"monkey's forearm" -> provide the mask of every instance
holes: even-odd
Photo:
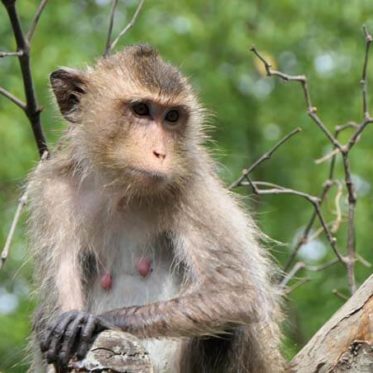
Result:
[[[197,292],[167,301],[155,303],[138,307],[132,307],[110,311],[100,315],[106,320],[117,327],[123,330],[131,333],[139,337],[148,338],[153,338],[165,336],[170,337],[180,337],[210,335],[223,332],[229,327],[234,325],[243,324],[257,320],[255,313],[255,307],[252,307],[250,299],[256,299],[250,296],[250,289],[245,289],[239,292],[234,290],[226,291],[211,291]]]

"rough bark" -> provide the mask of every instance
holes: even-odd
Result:
[[[373,373],[373,275],[371,275],[359,289],[332,317],[314,336],[290,363],[289,372],[304,373],[340,373],[344,372]]]
[[[92,372],[99,373],[103,372],[118,373],[153,373],[153,369],[151,365],[150,358],[139,340],[135,337],[129,334],[112,330],[103,332],[98,336],[84,360],[77,362],[71,362],[69,371],[74,373],[79,372]]]

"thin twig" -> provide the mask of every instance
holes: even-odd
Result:
[[[294,291],[296,289],[303,285],[311,280],[311,279],[307,277],[300,280],[295,284],[292,286],[287,288],[285,292],[286,294],[287,295]]]
[[[303,262],[297,262],[288,273],[284,276],[279,285],[281,288],[285,288],[286,286],[295,276],[300,270],[305,269],[306,271],[319,272],[329,268],[334,265],[340,262],[338,258],[334,258],[334,259],[328,262],[318,266],[309,266],[307,265]]]
[[[345,295],[336,289],[334,289],[333,288],[332,293],[339,298],[344,301],[348,300],[348,296]]]
[[[20,199],[10,228],[6,241],[5,245],[1,254],[0,263],[0,270],[1,270],[5,263],[9,255],[10,248],[16,228],[20,218],[22,210],[26,204],[28,197],[28,192],[26,189],[26,192],[22,195]]]
[[[298,75],[292,76],[279,71],[273,69],[270,63],[259,53],[255,47],[252,47],[250,50],[255,54],[264,65],[266,72],[268,76],[276,76],[280,78],[285,81],[294,81],[300,83],[303,91],[306,104],[307,108],[307,113],[322,131],[333,145],[337,148],[341,148],[341,144],[338,141],[327,128],[317,114],[317,108],[312,105],[311,97],[309,91],[308,86],[307,79],[305,75]]]
[[[373,39],[366,26],[364,24],[363,29],[366,44],[365,45],[365,54],[363,66],[361,83],[362,87],[363,114],[365,119],[369,119],[370,117],[368,107],[368,86],[367,73],[368,59],[370,46]]]
[[[26,111],[26,104],[23,102],[18,98],[5,89],[1,87],[0,88],[0,94],[7,98],[15,104],[24,111]]]
[[[338,134],[343,131],[347,129],[352,128],[357,129],[359,126],[359,124],[353,121],[349,121],[349,122],[344,124],[338,125],[335,128],[336,134]]]
[[[357,253],[356,255],[356,259],[364,266],[368,268],[372,267],[372,264],[367,260],[361,256],[361,255]]]
[[[10,250],[14,235],[17,226],[22,213],[23,209],[27,202],[29,191],[27,187],[23,195],[19,198],[19,202],[14,216],[11,225],[4,247],[1,254],[0,261],[0,270],[2,269],[9,255]],[[40,160],[36,169],[38,169],[43,161],[45,161],[48,157],[48,153],[49,152],[45,151]]]
[[[106,44],[105,49],[103,55],[105,57],[109,55],[111,47],[112,30],[113,30],[114,19],[116,8],[117,8],[118,0],[113,0],[112,2],[112,6],[110,15],[108,32]]]
[[[133,16],[129,23],[126,26],[118,35],[110,45],[108,52],[109,53],[113,50],[118,42],[122,36],[126,34],[127,31],[133,27],[139,14],[144,3],[144,0],[140,0]]]
[[[333,150],[320,158],[319,158],[315,160],[315,164],[317,164],[317,165],[329,160],[331,158],[341,152],[340,151],[338,148],[334,148]]]
[[[361,84],[362,96],[363,116],[363,120],[361,124],[357,128],[355,132],[351,137],[346,146],[346,150],[348,153],[357,142],[360,135],[364,130],[367,126],[369,124],[373,123],[373,118],[370,117],[368,106],[368,85],[367,70],[369,58],[369,54],[370,46],[372,42],[373,38],[365,26],[363,26],[363,30],[365,39],[365,52],[362,73],[362,78],[360,82]]]
[[[315,210],[315,212],[326,235],[328,241],[331,247],[339,261],[345,264],[345,259],[340,253],[337,247],[336,243],[336,239],[331,232],[322,214],[320,206],[320,200],[319,198],[303,192],[289,188],[283,187],[276,184],[266,182],[252,181],[247,177],[247,183],[243,182],[242,181],[242,185],[246,185],[251,186],[255,194],[261,195],[270,194],[274,195],[279,194],[286,194],[295,195],[304,198],[312,204]],[[267,188],[265,189],[257,188],[261,186]]]
[[[21,56],[23,53],[23,51],[8,52],[9,51],[0,51],[0,58],[11,56]]]
[[[334,202],[335,206],[335,211],[336,217],[332,227],[331,230],[334,234],[337,232],[341,224],[342,220],[342,213],[340,205],[340,200],[343,194],[343,187],[341,182],[337,181],[336,180],[337,190],[337,191]]]
[[[229,186],[229,189],[232,189],[236,187],[240,186],[241,183],[246,177],[248,175],[258,166],[263,162],[271,158],[274,152],[281,146],[285,143],[292,137],[298,133],[301,132],[301,128],[295,128],[295,129],[285,136],[273,146],[270,150],[265,153],[251,165],[248,169],[244,169],[241,176]]]
[[[300,237],[295,245],[293,250],[284,267],[284,271],[287,272],[294,261],[302,245],[306,243],[309,235],[311,231],[317,216],[314,210],[305,228],[301,237]],[[335,171],[336,155],[333,155],[331,159],[329,168],[328,173],[328,178],[324,183],[321,191],[319,197],[319,203],[320,207],[321,207],[326,198],[326,197],[334,183],[333,180]],[[334,137],[338,139],[339,134],[344,130],[338,127],[335,131]]]
[[[306,269],[313,272],[319,272],[329,268],[329,267],[333,266],[338,263],[342,263],[337,259],[339,258],[335,258],[321,265],[315,266],[307,266]]]
[[[305,268],[305,263],[301,262],[297,262],[293,267],[283,278],[279,285],[282,288],[286,287],[286,286],[293,277],[301,270]]]
[[[41,1],[36,11],[32,21],[31,24],[30,28],[26,36],[26,40],[30,43],[32,39],[34,33],[39,21],[41,15],[46,5],[48,0],[41,0]]]
[[[355,209],[357,200],[356,195],[355,188],[352,179],[348,153],[344,153],[342,158],[345,176],[345,182],[348,194],[348,215],[347,238],[347,257],[345,258],[346,262],[347,272],[350,290],[352,295],[356,290],[356,283],[354,269],[356,258],[356,241],[355,218]]]

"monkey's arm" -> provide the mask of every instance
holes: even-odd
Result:
[[[71,192],[68,182],[57,178],[43,176],[47,164],[39,169],[33,176],[29,185],[30,195],[30,213],[29,226],[31,250],[35,265],[35,271],[40,307],[34,317],[34,332],[39,342],[45,337],[47,326],[63,312],[75,309],[83,309],[83,302],[80,267],[78,255],[79,251],[79,241],[76,235],[76,224],[74,220],[75,214],[71,210],[73,206],[71,202]]]

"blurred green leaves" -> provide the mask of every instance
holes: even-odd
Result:
[[[211,134],[214,142],[209,144],[219,163],[219,173],[228,184],[282,136],[299,125],[304,131],[277,152],[274,158],[259,167],[254,173],[255,179],[269,181],[314,194],[318,193],[327,175],[327,164],[316,165],[313,161],[330,151],[329,143],[307,116],[300,87],[295,84],[285,84],[275,79],[263,77],[263,72],[248,49],[254,44],[283,71],[290,74],[305,73],[309,78],[312,97],[321,117],[332,131],[335,125],[363,118],[359,81],[363,62],[364,42],[361,28],[364,23],[373,31],[373,4],[370,0],[335,1],[311,0],[302,2],[295,0],[264,1],[182,0],[147,0],[135,26],[120,42],[118,48],[130,43],[147,42],[156,47],[165,58],[181,68],[190,78],[205,105],[213,114],[211,121],[216,126]],[[109,0],[77,0],[73,1],[50,1],[41,19],[32,43],[32,66],[39,101],[44,108],[42,119],[50,144],[54,144],[65,126],[53,106],[48,87],[48,74],[59,66],[84,67],[104,52],[110,6]],[[28,262],[24,224],[19,224],[11,256],[0,276],[0,370],[4,372],[25,372],[23,362],[33,306],[31,295],[32,264]],[[4,243],[22,186],[30,169],[36,164],[38,158],[30,127],[23,113],[4,98],[0,96],[0,218],[0,243]],[[334,287],[347,294],[346,272],[339,264],[319,273],[308,273],[312,280],[290,294],[287,304],[286,339],[285,351],[292,356],[343,302],[332,294]],[[261,228],[272,238],[290,245],[274,246],[272,252],[278,262],[284,263],[297,233],[307,222],[312,210],[306,202],[291,196],[269,196],[248,200]],[[373,179],[373,132],[369,127],[352,153],[351,162],[354,176],[364,188],[357,205],[357,243],[359,253],[372,263]],[[0,85],[22,98],[23,94],[17,58],[0,58]],[[0,50],[13,50],[15,44],[5,10],[0,6]],[[114,31],[115,36],[131,17],[137,5],[135,0],[119,2]],[[20,16],[26,30],[37,6],[37,1],[18,1]],[[318,241],[325,249],[325,257],[310,261],[315,264],[334,257],[322,235]],[[357,263],[357,277],[360,284],[372,270]],[[329,221],[334,217],[334,194],[324,209]],[[343,226],[337,240],[342,243],[346,236]],[[367,76],[373,77],[373,58]],[[338,163],[338,177],[342,177],[340,163]],[[341,201],[342,209],[345,205],[345,194]],[[247,190],[239,190],[244,195],[248,195]]]

